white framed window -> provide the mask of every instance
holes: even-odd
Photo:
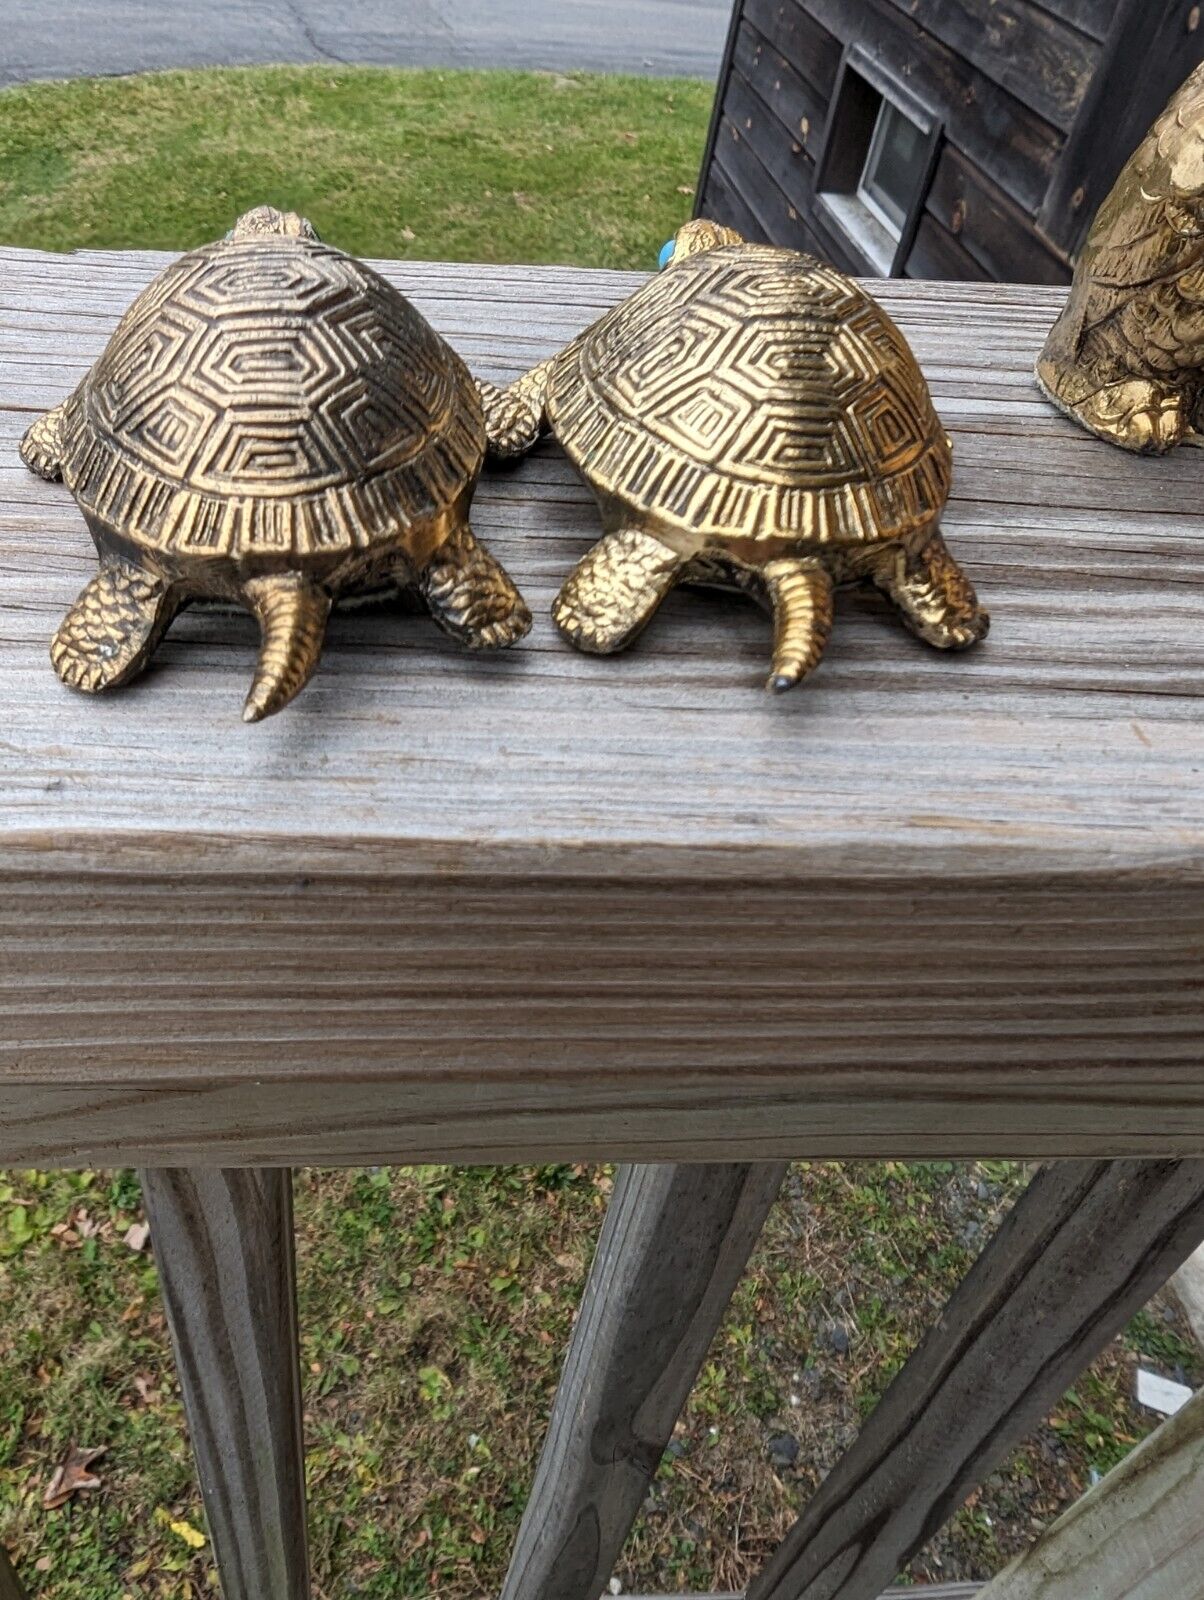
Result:
[[[927,134],[896,105],[884,99],[878,114],[870,146],[856,191],[858,197],[896,239],[902,235],[917,192],[926,180],[929,161],[929,140]]]
[[[863,270],[885,276],[901,274],[918,225],[931,180],[942,129],[938,118],[916,100],[907,86],[894,81],[877,60],[858,46],[851,46],[842,64],[816,172],[816,209],[848,246],[848,252]]]

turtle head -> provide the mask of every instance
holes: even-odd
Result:
[[[316,241],[319,237],[310,220],[294,212],[282,212],[269,205],[262,205],[247,211],[237,221],[227,237],[234,240],[263,236],[275,236],[299,238]]]
[[[685,224],[665,246],[661,252],[659,264],[662,269],[698,253],[727,245],[737,245],[745,242],[742,236],[733,229],[706,219],[696,219]]]

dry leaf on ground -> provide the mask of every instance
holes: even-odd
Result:
[[[43,1497],[44,1509],[55,1510],[65,1505],[80,1491],[93,1491],[102,1487],[100,1478],[88,1470],[92,1465],[106,1454],[107,1447],[92,1449],[80,1448],[72,1442],[57,1468]]]

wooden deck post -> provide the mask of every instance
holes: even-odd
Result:
[[[982,1600],[1109,1600],[1204,1600],[1204,1394],[1202,1390],[1183,1410],[1166,1422],[1065,1514],[1027,1551],[985,1588]]]
[[[159,1169],[142,1172],[142,1186],[224,1600],[310,1600],[291,1186],[288,1169]]]
[[[867,1421],[853,1446],[840,1460],[748,1591],[748,1600],[873,1600],[967,1496],[1047,1412],[1105,1345],[1165,1282],[1204,1237],[1204,1161],[1056,1162],[1038,1173]]]
[[[0,1600],[26,1600],[25,1590],[5,1549],[0,1545]]]
[[[596,1600],[606,1585],[684,1404],[786,1173],[785,1163],[634,1166],[620,1167],[554,1404],[547,1438],[503,1590],[502,1600]]]

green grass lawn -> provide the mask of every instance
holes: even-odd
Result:
[[[0,94],[0,242],[47,248],[192,245],[222,233],[239,210],[264,201],[305,211],[331,241],[361,254],[652,267],[660,243],[689,213],[711,94],[704,84],[549,76],[279,68],[35,86]],[[537,1454],[560,1361],[611,1181],[601,1168],[429,1169],[298,1174],[298,1253],[317,1600],[476,1600],[497,1591]],[[733,1589],[747,1582],[949,1294],[1025,1178],[1015,1165],[796,1167],[708,1361],[617,1575],[629,1591]],[[197,1600],[217,1593],[151,1259],[124,1242],[140,1211],[131,1173],[49,1174],[0,1172],[0,1538],[17,1552],[32,1593],[47,1600]],[[1131,1401],[1135,1360],[1199,1382],[1204,1372],[1171,1309],[1155,1304],[910,1568],[917,1580],[987,1575],[1154,1425]],[[70,1443],[108,1451],[97,1467],[102,1487],[48,1513],[41,1500],[55,1466]]]
[[[313,1542],[318,1600],[474,1599],[496,1594],[537,1454],[565,1341],[611,1183],[606,1170],[580,1167],[440,1169],[299,1173],[297,1183],[299,1278]],[[1015,1166],[797,1166],[706,1364],[618,1574],[627,1592],[735,1589],[751,1577],[950,1292],[1023,1180]],[[52,1600],[211,1600],[217,1593],[151,1259],[124,1243],[140,1207],[132,1174],[0,1174],[0,1536],[18,1551],[36,1594]],[[917,1581],[989,1574],[1155,1423],[1131,1402],[1135,1359],[1199,1380],[1204,1372],[1178,1326],[1157,1306],[1142,1317],[910,1569]],[[70,1442],[109,1452],[96,1468],[103,1487],[56,1512],[43,1511],[40,1498]]]
[[[243,209],[264,202],[308,214],[328,240],[354,253],[377,256],[652,268],[663,240],[690,214],[711,98],[711,87],[697,82],[520,73],[469,73],[281,67],[33,85],[4,91],[0,119],[0,241],[63,251],[81,247],[182,247],[220,236]]]

